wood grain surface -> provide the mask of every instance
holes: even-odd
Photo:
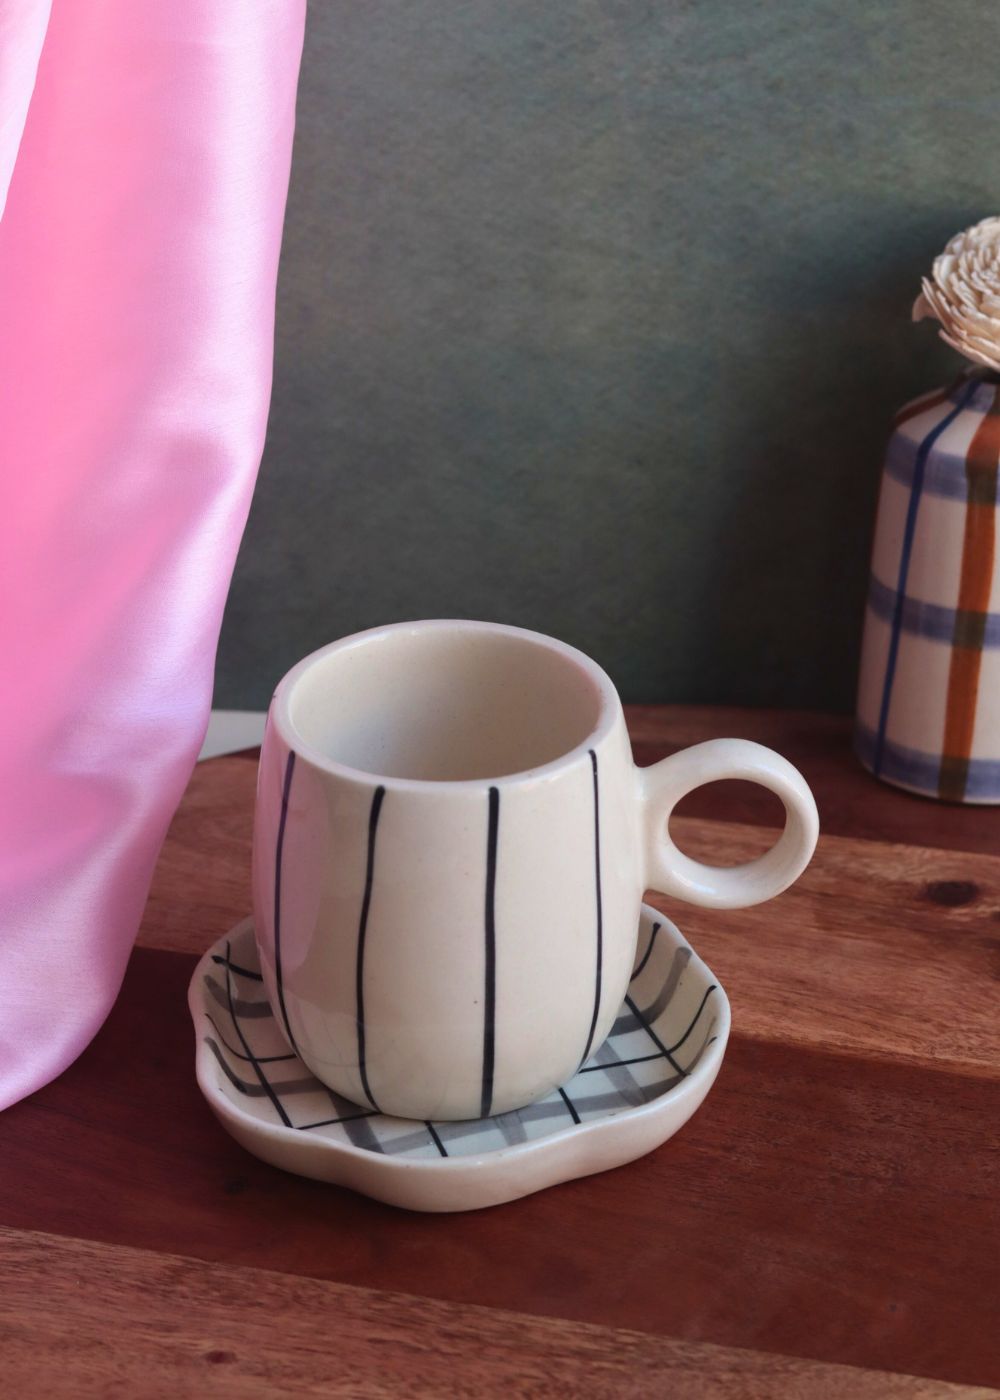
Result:
[[[39,1356],[50,1357],[47,1395],[73,1397],[89,1393],[126,1397],[248,1397],[309,1394],[369,1397],[585,1395],[670,1396],[674,1400],[764,1400],[789,1392],[827,1400],[985,1400],[998,1392],[661,1337],[629,1330],[583,1325],[284,1275],[252,1267],[228,1268],[200,1264],[168,1252],[115,1248],[47,1235],[0,1230],[0,1255],[8,1287],[0,1296],[5,1393],[22,1396],[36,1395]],[[124,1313],[129,1319],[127,1342],[109,1347],[108,1317]]]
[[[815,787],[825,829],[813,865],[794,889],[766,906],[722,914],[662,903],[724,982],[733,1005],[734,1032],[717,1087],[679,1137],[638,1163],[487,1211],[452,1217],[414,1215],[266,1167],[229,1140],[197,1093],[185,992],[197,954],[249,909],[248,867],[255,766],[246,756],[213,760],[198,767],[165,845],[121,998],[95,1043],[63,1077],[0,1118],[0,1362],[16,1394],[487,1394],[945,1396],[945,1382],[1000,1387],[1000,996],[1000,811],[943,806],[881,787],[852,762],[843,719],[683,708],[634,711],[630,716],[641,761],[714,734],[738,733],[774,744],[796,760]],[[718,784],[688,800],[673,829],[680,844],[704,860],[743,860],[773,839],[780,814],[741,785]],[[38,1388],[25,1387],[34,1356]]]

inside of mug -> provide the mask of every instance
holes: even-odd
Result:
[[[288,699],[288,718],[303,742],[327,758],[371,774],[429,781],[486,780],[542,766],[579,746],[597,727],[605,697],[596,678],[570,655],[526,634],[474,629],[460,624],[385,631],[318,656],[296,679]]]

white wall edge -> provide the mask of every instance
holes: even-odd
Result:
[[[259,745],[262,741],[266,716],[265,712],[213,709],[204,741],[199,756],[199,761]]]

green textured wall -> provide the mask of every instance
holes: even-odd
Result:
[[[958,362],[928,327],[907,321],[920,274],[952,231],[1000,208],[1000,6],[871,0],[665,3],[498,0],[315,0],[311,7],[280,288],[274,395],[267,450],[222,634],[216,704],[263,707],[275,680],[298,656],[332,638],[385,620],[446,615],[499,619],[552,632],[594,654],[629,698],[850,707],[877,471],[889,416],[902,401],[948,377]]]

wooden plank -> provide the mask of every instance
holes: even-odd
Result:
[[[992,992],[1000,967],[1000,857],[823,836],[810,869],[781,899],[749,910],[720,912],[659,901],[721,978],[733,1002],[737,1026],[751,1036],[892,1058],[906,1057],[992,1073],[1000,1072],[1000,1021]],[[255,771],[245,760],[221,759],[199,765],[164,846],[139,939],[140,945],[200,952],[250,910],[249,868]],[[675,818],[674,837],[691,854],[714,863],[734,863],[760,853],[775,838],[771,829],[695,818]]]
[[[710,738],[728,735],[753,739],[781,752],[800,768],[815,792],[823,828],[826,833],[968,851],[1000,852],[1000,807],[974,807],[943,803],[905,793],[873,779],[852,754],[850,717],[797,711],[671,705],[625,707],[638,763],[645,765],[679,748]],[[749,823],[780,824],[778,801],[750,784],[725,783],[705,788],[687,798],[678,810],[680,814]]]
[[[858,764],[850,750],[850,718],[802,712],[699,706],[628,706],[626,710],[638,762],[645,764],[686,745],[727,734],[751,738],[780,750],[801,768],[816,792],[824,834],[914,844],[925,848],[1000,854],[1000,808],[964,807],[911,796],[873,780]],[[250,751],[198,764],[172,826],[150,896],[143,941],[193,951],[205,947],[206,931],[229,925],[249,908],[249,856],[255,781],[254,753]],[[721,783],[700,790],[683,801],[677,815],[771,827],[781,824],[780,803],[764,790],[742,783]]]
[[[797,884],[776,900],[746,910],[714,911],[649,897],[675,921],[725,985],[733,1005],[734,1025],[750,1036],[889,1059],[907,1059],[1000,1077],[1000,1020],[996,991],[1000,968],[1000,857],[822,836],[813,861]],[[673,823],[674,838],[684,850],[711,863],[733,863],[757,856],[774,834],[752,827],[682,817]]]
[[[845,717],[796,712],[684,706],[626,707],[638,762],[646,764],[682,746],[727,733],[752,738],[779,749],[800,766],[816,792],[824,834],[872,840],[913,843],[931,849],[1000,854],[1000,808],[966,808],[913,797],[874,781],[857,763],[850,751],[850,721]],[[249,860],[255,781],[254,755],[251,751],[198,764],[170,830],[151,891],[140,944],[199,952],[223,928],[240,919],[249,908]],[[766,791],[744,783],[719,783],[693,793],[678,807],[678,821],[688,817],[766,827],[781,825],[781,805]]]
[[[700,1112],[675,1140],[636,1164],[491,1210],[452,1218],[410,1214],[273,1170],[246,1154],[222,1132],[197,1093],[184,995],[192,957],[138,949],[112,1017],[89,1050],[60,1080],[0,1116],[0,1224],[357,1284],[664,1335],[976,1384],[1000,1385],[995,1302],[1000,1293],[1000,1196],[994,1128],[1000,1114],[1000,1088],[987,1078],[762,1042],[735,1035],[719,1082]]]
[[[249,858],[254,821],[255,765],[243,754],[198,763],[164,844],[139,937],[140,945],[197,953],[249,911]],[[927,840],[907,866],[930,865],[946,874],[929,876],[925,883],[953,881],[977,878],[978,863],[934,856],[932,851],[973,851],[995,857],[1000,854],[1000,809],[967,809],[909,797],[861,775],[863,790],[858,801],[869,814],[849,827],[846,839],[863,842],[874,831],[879,841],[892,841],[894,831],[919,826]],[[755,839],[751,829],[781,825],[778,800],[748,784],[712,784],[684,801],[675,819],[680,824],[689,818],[742,824],[743,832],[701,834],[698,826],[676,826],[699,844],[691,853],[722,863],[764,850],[773,838],[766,829]],[[745,714],[755,718],[749,736],[781,744],[764,721],[774,711],[723,711],[717,721],[699,720],[700,710],[690,715],[681,707],[658,707],[634,722],[637,734],[669,733],[681,743],[696,742],[700,733],[739,727],[731,715]],[[838,834],[838,792],[855,784],[846,766],[853,760],[843,752],[825,790],[816,783],[824,821],[824,838]],[[838,718],[809,715],[820,742],[832,724],[844,725]],[[841,845],[833,861],[838,869],[851,868],[855,849]],[[877,857],[869,854],[860,859],[866,870]],[[818,776],[798,754],[812,782]],[[658,753],[670,746],[663,742],[653,746]],[[800,731],[801,742],[808,743],[808,732]],[[982,902],[976,904],[976,918],[983,910]],[[826,860],[823,845],[817,863]],[[916,808],[923,820],[912,820]],[[785,745],[793,757],[795,745]]]
[[[670,1396],[675,1400],[763,1400],[807,1394],[815,1400],[988,1400],[999,1392],[736,1349],[362,1289],[251,1268],[222,1268],[188,1258],[0,1229],[0,1255],[6,1287],[0,1295],[4,1385],[8,1395],[161,1397],[216,1396],[240,1400],[305,1393],[355,1396]]]

